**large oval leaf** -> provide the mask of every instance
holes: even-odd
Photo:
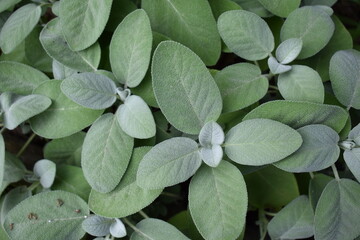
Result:
[[[46,138],[62,138],[73,134],[88,126],[96,120],[100,116],[103,111],[99,110],[93,110],[85,108],[75,103],[69,99],[61,92],[60,87],[62,81],[58,80],[53,80],[49,81],[46,81],[34,90],[34,94],[40,94],[48,97],[53,101],[49,108],[40,114],[30,119],[31,129],[39,135]]]
[[[78,104],[88,108],[95,109],[104,109],[109,107],[113,105],[116,100],[116,86],[114,82],[109,78],[101,74],[91,73],[82,73],[80,74],[75,74],[64,80],[61,85],[61,89],[64,94],[69,98]]]
[[[273,101],[263,104],[256,108],[245,116],[243,120],[246,120],[258,118],[266,118],[281,122],[295,129],[308,125],[313,124],[321,124],[326,125],[332,128],[337,132],[341,131],[345,125],[348,118],[348,114],[345,110],[340,107],[331,105],[319,104],[306,102],[302,102],[288,101],[279,100],[277,101]]]
[[[269,81],[266,77],[262,76],[260,68],[254,65],[247,63],[241,63],[237,64],[231,65],[218,72],[215,76],[215,80],[219,88],[223,101],[223,113],[232,112],[247,107],[264,97],[268,90]]]
[[[92,188],[100,192],[110,192],[118,185],[128,165],[131,155],[133,147],[133,139],[123,132],[116,118],[113,114],[109,113],[102,116],[92,125],[85,138],[81,156],[81,163],[85,178],[86,178]]]
[[[226,140],[224,144],[226,155],[232,160],[240,164],[247,165],[256,166],[268,164],[278,161],[288,156],[297,150],[302,145],[302,139],[300,134],[288,126],[279,122],[267,119],[254,119],[242,122],[230,129],[226,136]]]
[[[58,18],[55,18],[46,25],[43,29],[40,35],[40,40],[44,48],[48,54],[50,56],[59,62],[68,67],[79,71],[88,72],[96,71],[100,61],[101,50],[99,44],[96,43],[90,47],[82,51],[78,52],[72,51],[63,37],[62,32],[60,21]]]
[[[146,11],[149,16],[153,30],[167,36],[173,40],[181,43],[188,47],[198,55],[199,55],[206,65],[215,65],[221,53],[221,43],[219,35],[216,28],[216,23],[209,4],[207,0],[199,0],[195,1],[191,0],[142,0],[142,8]]]
[[[340,180],[333,180],[326,186],[320,198],[315,211],[315,239],[320,240],[352,240],[360,235],[360,229],[358,224],[358,220],[360,217],[360,207],[357,200],[360,198],[360,185],[352,180],[346,179],[342,179]]]
[[[301,0],[290,0],[292,1],[286,0],[258,0],[266,9],[277,16],[282,17],[287,17],[289,14],[300,6]]]
[[[120,105],[116,113],[116,117],[120,125],[124,132],[131,136],[135,138],[144,139],[154,137],[156,132],[156,127],[154,119],[152,113],[150,109],[143,99],[136,95],[132,95],[125,99],[124,104]]]
[[[222,104],[221,96],[219,90],[214,81],[211,75],[201,60],[189,49],[178,43],[170,41],[163,41],[155,51],[152,66],[153,85],[156,98],[161,109],[168,121],[176,128],[186,133],[193,134],[198,134],[205,123],[212,120],[216,121],[221,112]]]
[[[315,7],[306,6],[301,8],[297,9],[290,14],[283,25],[281,31],[281,39],[282,41],[286,40],[290,38],[300,38],[303,42],[303,47],[298,57],[300,59],[308,58],[314,55],[324,48],[331,38],[335,30],[335,26],[332,20],[328,14],[322,10]]]
[[[60,10],[59,15],[61,23],[62,29],[63,34],[71,49],[75,51],[83,50],[89,47],[97,41],[104,29],[109,17],[112,3],[112,0],[92,1],[94,0],[79,0],[75,1],[71,0],[62,0],[60,3]]]
[[[110,45],[110,61],[112,70],[118,81],[132,88],[138,86],[145,76],[146,73],[149,66],[153,38],[149,18],[144,10],[139,9],[128,15],[119,25],[113,35]]]
[[[117,218],[124,217],[136,213],[150,204],[159,196],[163,189],[147,190],[139,187],[136,182],[136,175],[140,162],[144,156],[151,148],[149,147],[142,147],[140,148],[135,148],[129,165],[121,181],[114,190],[109,193],[100,193],[94,190],[91,191],[89,202],[90,209],[97,214],[103,216]]]
[[[3,52],[7,54],[14,50],[29,34],[33,29],[38,22],[40,18],[41,14],[41,7],[34,4],[28,4],[16,10],[7,20],[1,30],[0,37],[0,46]]]
[[[339,135],[332,129],[324,125],[307,125],[297,130],[300,134],[303,140],[301,147],[294,153],[288,157],[279,162],[275,163],[274,165],[279,168],[289,172],[306,172],[319,171],[329,167],[336,162],[339,156],[340,152],[340,148],[338,147]]]
[[[191,181],[189,188],[189,209],[193,220],[199,231],[204,238],[209,240],[224,239],[236,239],[240,234],[245,223],[245,218],[247,211],[247,203],[248,199],[245,181],[240,171],[234,166],[227,162],[223,161],[217,168],[212,168],[205,165],[195,174]]]
[[[201,160],[197,143],[191,139],[183,137],[175,137],[160,143],[153,147],[144,157],[139,166],[137,174],[137,184],[141,187],[147,189],[158,189],[174,185],[185,181],[191,177],[197,170],[200,166],[202,161]]]
[[[334,93],[337,98],[341,103],[349,108],[353,107],[360,110],[360,95],[359,91],[360,87],[360,52],[355,50],[343,50],[335,53],[331,59],[330,64],[330,75],[331,83]]]
[[[260,60],[266,58],[274,50],[274,37],[267,23],[256,14],[243,10],[234,10],[223,13],[218,20],[218,27],[221,37],[232,52],[245,59],[254,61],[255,60]]]
[[[0,61],[0,87],[2,92],[8,91],[13,93],[26,95],[27,94],[31,94],[36,87],[45,81],[50,80],[46,75],[38,70],[27,65],[16,62]]]

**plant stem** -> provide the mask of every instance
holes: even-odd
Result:
[[[22,154],[26,149],[31,142],[34,138],[36,135],[37,134],[33,133],[22,147],[16,155],[16,157],[18,157],[22,155]]]
[[[275,213],[264,211],[264,212],[266,215],[274,217],[277,213]]]
[[[340,178],[336,167],[334,163],[332,166],[331,166],[336,180],[339,181],[340,181]]]
[[[266,237],[267,233],[267,229],[268,221],[265,215],[265,213],[264,209],[259,209],[258,212],[259,218],[258,225],[259,223],[260,233],[260,240],[264,240]]]
[[[2,134],[6,129],[4,126],[0,131],[0,134]]]
[[[143,211],[141,210],[140,209],[139,214],[146,219],[150,217]]]
[[[140,230],[126,218],[122,218],[122,221],[125,223],[131,228],[135,231],[138,232],[140,232]]]
[[[279,88],[278,87],[273,85],[269,85],[269,88],[272,89],[279,91]]]
[[[314,177],[314,173],[313,172],[309,172],[310,177],[313,179]]]
[[[31,184],[27,189],[31,191],[35,190],[40,184],[40,182],[35,182]]]
[[[258,61],[254,61],[254,64],[259,67],[260,67]]]
[[[167,192],[162,192],[161,195],[162,195],[175,198],[180,199],[181,199],[183,198],[175,194]]]

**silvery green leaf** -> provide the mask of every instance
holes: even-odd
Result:
[[[323,5],[331,7],[332,6],[338,1],[336,0],[304,0],[304,4],[307,5]]]
[[[156,131],[156,127],[154,119],[151,110],[141,97],[135,95],[131,95],[125,100],[124,104],[120,105],[116,113],[116,117],[123,131],[130,136],[135,138],[142,139],[150,138],[155,136]]]
[[[87,108],[96,109],[104,109],[109,107],[113,105],[116,100],[116,86],[114,82],[109,78],[103,75],[95,73],[82,73],[78,74],[75,74],[65,79],[61,84],[61,89],[64,94],[74,102]]]
[[[341,179],[339,180],[332,180],[325,188],[316,207],[315,214],[315,239],[320,240],[350,240],[354,239],[360,235],[360,229],[358,224],[358,220],[360,217],[360,206],[358,203],[358,199],[360,199],[360,186],[357,182],[347,179]]]
[[[138,86],[145,76],[146,73],[149,66],[153,38],[149,19],[145,11],[141,9],[138,9],[129,14],[119,25],[113,35],[110,45],[110,61],[112,70],[118,81],[132,88]]]
[[[258,0],[265,8],[275,15],[281,17],[287,17],[289,14],[300,6],[301,0],[294,0],[288,1],[290,0]]]
[[[338,146],[339,139],[339,135],[335,131],[329,127],[324,125],[307,125],[297,130],[300,134],[303,140],[301,147],[294,153],[286,158],[274,164],[277,167],[283,170],[290,172],[313,172],[322,170],[329,167],[337,161],[339,157],[340,152],[340,148]]]
[[[63,34],[71,49],[75,51],[80,51],[85,49],[89,47],[97,41],[104,29],[109,17],[112,3],[112,0],[93,1],[91,0],[61,0],[60,3],[60,10],[59,15]]]
[[[324,48],[330,40],[334,32],[335,28],[334,23],[328,14],[322,10],[315,7],[309,6],[305,6],[295,10],[291,13],[289,15],[285,21],[281,29],[281,41],[293,38],[298,38],[302,40],[303,46],[301,51],[297,59],[304,59],[310,57],[314,55]]]
[[[40,40],[43,47],[48,54],[50,56],[57,61],[68,67],[78,71],[87,72],[91,72],[96,71],[99,64],[101,55],[101,51],[100,47],[98,43],[93,44],[93,45],[86,49],[78,52],[72,51],[65,40],[63,36],[60,22],[59,18],[55,18],[46,24],[42,31],[40,35]]]
[[[227,239],[237,239],[239,236],[245,224],[245,219],[247,211],[248,199],[246,185],[243,177],[240,171],[233,165],[223,160],[217,168],[213,168],[203,165],[191,180],[189,188],[189,208],[191,216],[197,228],[203,237],[208,240]]]
[[[267,18],[273,16],[273,14],[266,9],[258,0],[254,1],[255,0],[234,0],[234,2],[238,3],[244,10],[252,12],[263,18]]]
[[[318,73],[310,67],[298,65],[293,65],[291,71],[284,73],[279,75],[278,82],[278,87],[281,94],[286,100],[300,101],[304,101],[318,103],[323,103],[324,101],[325,92],[322,80]]]
[[[2,135],[0,133],[0,186],[2,186],[4,181],[4,177],[5,163],[5,143]]]
[[[38,70],[27,65],[16,62],[2,61],[0,63],[0,88],[2,92],[10,92],[24,95],[31,94],[35,88],[45,81],[50,80],[46,75]]]
[[[77,73],[77,71],[68,67],[67,67],[59,62],[53,59],[52,68],[54,79],[61,80],[62,80],[71,76]]]
[[[51,8],[52,12],[55,16],[59,16],[60,14],[60,1],[55,1],[57,2],[54,2]]]
[[[270,56],[268,59],[268,65],[270,70],[272,74],[281,74],[290,71],[292,68],[292,66],[284,65],[278,62],[275,57]]]
[[[143,0],[141,6],[147,13],[150,19],[151,25],[153,30],[168,37],[174,41],[178,42],[186,46],[196,53],[207,66],[215,65],[220,56],[221,50],[221,41],[216,27],[216,23],[210,6],[208,1],[204,0],[199,0],[195,1],[191,0]]]
[[[178,43],[171,41],[165,41],[160,43],[155,51],[152,64],[152,76],[154,92],[160,108],[167,119],[173,126],[184,133],[193,134],[198,134],[206,122],[217,120],[221,112],[222,106],[222,102],[220,92],[211,75],[205,65],[197,55],[189,49]],[[194,81],[196,78],[196,84]]]
[[[303,44],[301,39],[299,38],[291,38],[284,41],[280,44],[276,50],[276,59],[282,64],[287,64],[291,62],[296,59],[299,54],[300,54],[302,47]]]
[[[31,196],[32,196],[32,192],[26,187],[24,186],[20,186],[11,190],[5,195],[1,208],[1,213],[0,217],[1,221],[1,226],[3,226],[6,216],[10,210],[22,201]]]
[[[83,231],[81,225],[83,221],[89,214],[89,210],[86,202],[76,195],[74,194],[63,191],[50,191],[46,192],[40,193],[26,199],[12,209],[7,215],[4,225],[5,230],[11,239],[22,240],[36,239],[37,240],[49,240],[80,239],[85,235],[85,231]]]
[[[347,166],[358,182],[360,182],[360,148],[354,148],[350,150],[345,150],[343,156]]]
[[[101,216],[93,215],[92,215],[88,217],[82,222],[82,226],[83,230],[90,234],[90,235],[100,237],[110,234],[110,227],[114,222],[114,220],[110,218],[106,218]]]
[[[224,145],[226,155],[232,160],[240,164],[245,165],[258,166],[273,163],[283,159],[293,153],[301,146],[302,142],[301,136],[297,131],[286,125],[276,121],[268,119],[254,119],[250,120],[244,121],[235,126],[227,133]]]
[[[309,238],[314,235],[314,211],[311,206],[310,202],[307,196],[302,195],[296,198],[277,213],[274,218],[272,218],[268,225],[268,231],[270,236],[272,240],[289,239],[298,239]]]
[[[199,141],[201,145],[206,147],[210,147],[213,145],[220,145],[224,142],[225,136],[224,132],[220,125],[213,121],[210,121],[204,125],[199,134]]]
[[[26,96],[22,96],[7,92],[3,92],[0,97],[0,105],[4,113],[3,119],[4,125],[7,129],[12,130],[19,126],[20,124],[34,116],[44,111],[51,105],[51,101],[48,97],[40,95],[34,94]]]
[[[359,124],[353,128],[349,133],[348,139],[349,138],[351,140],[352,140],[358,145],[360,145],[360,124]]]
[[[327,175],[320,173],[314,174],[314,177],[310,180],[309,187],[309,199],[311,203],[313,209],[315,210],[319,199],[320,199],[322,193],[328,183],[334,179],[334,178]]]
[[[335,53],[331,59],[330,64],[330,78],[333,91],[338,100],[344,105],[349,108],[352,107],[356,109],[360,109],[360,94],[358,90],[360,81],[360,52],[356,50],[343,50]]]
[[[223,13],[218,20],[218,29],[221,36],[228,48],[233,52],[242,58],[253,61],[266,58],[274,50],[274,37],[269,27],[265,21],[256,14],[243,10],[234,10]]]
[[[81,157],[81,164],[85,177],[94,190],[105,193],[112,191],[119,183],[125,172],[130,159],[133,147],[133,138],[129,137],[121,128],[115,116],[111,112],[103,115],[94,123],[92,125],[89,131],[87,133],[83,145]],[[101,168],[98,167],[100,164]]]
[[[139,230],[132,233],[130,240],[154,240],[152,239],[161,240],[191,240],[188,238],[181,232],[176,228],[170,224],[162,220],[150,218],[143,220],[136,225],[136,228]]]
[[[41,185],[45,188],[50,188],[52,185],[55,179],[56,171],[56,164],[49,160],[45,159],[44,159],[36,162],[33,169],[35,176],[39,177]]]
[[[10,11],[3,11],[5,12],[1,12],[0,15],[0,33],[1,31],[1,30],[7,19],[10,17],[11,13]]]
[[[28,35],[33,29],[38,22],[40,18],[41,14],[41,7],[34,4],[27,4],[16,10],[7,20],[2,29],[0,33],[0,46],[3,52],[7,54],[14,50]]]
[[[27,170],[23,163],[19,158],[12,154],[8,152],[5,152],[5,158],[4,173],[3,180],[8,183],[12,183],[20,181],[24,176]]]
[[[0,3],[0,13],[8,9],[21,1],[22,0],[2,0]]]
[[[223,150],[221,146],[219,145],[211,145],[213,146],[203,147],[200,150],[200,154],[201,158],[208,166],[213,167],[217,167],[222,159],[223,155]]]
[[[201,165],[201,159],[198,148],[198,144],[193,140],[185,137],[176,137],[164,141],[154,146],[144,157],[139,166],[137,174],[137,184],[141,187],[147,189],[158,189],[174,185],[185,181],[191,177]]]
[[[124,225],[120,219],[116,218],[115,219],[115,223],[114,221],[110,227],[110,231],[111,235],[117,238],[121,238],[126,236],[127,234],[126,229]]]
[[[315,5],[314,7],[319,9],[325,12],[330,16],[332,16],[334,12],[332,8],[328,6],[324,5]]]

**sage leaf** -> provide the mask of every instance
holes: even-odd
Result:
[[[265,118],[270,119],[281,122],[295,129],[311,124],[319,124],[326,125],[334,129],[338,133],[342,130],[345,125],[348,118],[347,112],[340,107],[332,105],[320,104],[305,102],[287,101],[280,100],[276,101],[272,101],[261,105],[253,110],[245,116],[243,120],[246,120],[258,118]]]
[[[209,3],[211,7],[213,14],[216,20],[217,20],[219,16],[223,13],[227,11],[233,10],[237,10],[242,9],[238,4],[233,1],[229,0],[209,0]]]
[[[116,113],[116,117],[123,131],[130,136],[140,139],[146,139],[155,136],[156,131],[156,127],[154,118],[150,109],[143,99],[135,95],[131,95],[125,100],[124,104],[120,105]]]
[[[223,101],[223,113],[231,112],[242,109],[249,106],[264,97],[268,90],[269,82],[266,77],[262,76],[260,68],[255,65],[247,63],[240,63],[238,64],[231,65],[223,69],[217,73],[214,78],[219,88]]]
[[[245,223],[245,219],[247,211],[247,194],[246,185],[242,175],[236,167],[226,161],[222,161],[220,165],[216,168],[211,168],[205,165],[199,169],[192,179],[189,188],[189,207],[190,213],[198,230],[205,239],[213,240],[218,239],[236,239],[240,234]]]
[[[330,78],[334,93],[338,100],[344,105],[348,108],[353,107],[356,109],[360,109],[360,105],[359,103],[360,99],[360,95],[358,91],[360,80],[360,52],[355,50],[343,50],[335,53],[331,59],[330,64]]]
[[[320,199],[322,193],[328,183],[334,179],[335,178],[326,175],[324,174],[318,173],[314,175],[314,177],[310,180],[309,187],[309,199],[311,203],[313,209],[315,210],[319,199]]]
[[[43,83],[34,90],[34,94],[40,94],[48,97],[53,101],[49,108],[40,114],[30,119],[31,128],[36,134],[46,138],[54,139],[55,138],[62,138],[73,134],[83,129],[91,124],[104,112],[100,110],[93,110],[85,108],[75,103],[66,97],[61,91],[60,86],[62,81],[58,80],[51,80]]]
[[[116,218],[115,220],[110,227],[110,231],[111,235],[117,238],[121,238],[126,236],[127,234],[126,229],[124,225],[121,220],[120,220]]]
[[[73,69],[67,67],[59,62],[53,59],[52,68],[54,79],[61,80],[65,79],[73,75],[73,74],[77,74],[77,71]]]
[[[152,147],[141,147],[134,149],[129,165],[122,179],[113,191],[106,193],[102,193],[92,190],[89,199],[89,206],[92,211],[99,215],[108,217],[119,218],[126,217],[139,211],[153,202],[161,193],[163,189],[147,190],[140,187],[136,184],[136,176],[140,162],[144,156]]]
[[[92,109],[98,110],[107,108],[113,105],[116,100],[116,86],[114,82],[109,78],[103,75],[94,73],[82,73],[78,74],[75,74],[65,79],[61,84],[61,89],[64,94],[73,101],[82,106]]]
[[[159,44],[155,51],[152,64],[152,76],[154,92],[160,108],[167,119],[173,126],[179,130],[189,134],[198,134],[206,122],[212,121],[216,121],[221,112],[222,104],[221,96],[219,90],[214,81],[211,75],[204,64],[196,54],[181,44],[171,41],[165,41]]]
[[[360,124],[359,124],[352,129],[351,130],[348,135],[348,139],[352,140],[357,144],[355,145],[360,145]]]
[[[333,5],[338,1],[336,0],[304,0],[304,4],[307,5],[323,5],[331,7]]]
[[[60,3],[60,10],[59,15],[63,34],[71,49],[75,51],[80,51],[85,49],[89,47],[95,43],[100,36],[104,29],[109,17],[112,3],[112,0],[93,1],[91,0],[79,0],[75,1],[71,0],[62,0]]]
[[[173,226],[168,223],[158,219],[149,218],[143,220],[136,225],[136,228],[139,230],[132,233],[130,240],[150,240],[154,239],[159,240],[167,240],[171,239],[182,240],[190,240],[186,236]]]
[[[35,88],[45,81],[50,80],[46,75],[38,70],[27,65],[15,62],[5,61],[0,61],[0,87],[2,92],[10,92],[24,95],[31,94]]]
[[[41,185],[45,188],[50,188],[52,185],[55,179],[56,169],[56,164],[49,160],[45,159],[38,161],[35,164],[33,169],[35,176],[39,177]]]
[[[129,14],[119,25],[115,31],[110,44],[110,61],[113,72],[119,82],[125,84],[131,88],[139,85],[145,76],[146,73],[149,66],[153,38],[149,19],[145,11],[140,9]]]
[[[95,215],[91,215],[83,221],[82,226],[83,230],[90,234],[90,235],[100,237],[110,234],[110,227],[113,223],[114,221],[113,219],[107,218],[100,216]]]
[[[278,82],[278,87],[281,94],[285,100],[304,101],[312,102],[317,103],[323,103],[324,101],[325,90],[321,78],[317,72],[309,67],[305,66],[297,65],[293,65],[291,71],[286,72],[279,75]]]
[[[347,166],[358,182],[360,182],[360,149],[358,148],[354,148],[351,150],[345,150],[343,156]]]
[[[223,130],[220,125],[215,122],[211,121],[211,122],[206,123],[199,133],[199,141],[202,146],[209,146],[216,145],[220,145],[224,142],[225,136]]]
[[[230,129],[226,136],[226,139],[224,145],[227,156],[232,160],[243,165],[258,166],[273,163],[283,159],[293,153],[301,146],[302,142],[301,136],[297,131],[286,125],[276,121],[267,119],[254,119],[250,120],[244,121]]]
[[[130,0],[115,0],[117,1],[113,1],[111,8],[110,16],[105,28],[106,31],[114,32],[123,19],[129,14],[137,9],[137,5],[133,2]]]
[[[1,30],[0,35],[0,46],[3,52],[7,54],[13,51],[30,33],[38,22],[40,18],[41,14],[41,7],[34,4],[27,4],[16,10],[7,20]]]
[[[281,43],[276,50],[276,59],[282,64],[287,64],[291,62],[296,59],[299,54],[300,54],[302,47],[303,44],[301,39],[297,38],[290,38]]]
[[[153,30],[166,36],[173,40],[178,42],[188,47],[198,55],[206,65],[210,66],[216,64],[220,56],[221,50],[221,41],[216,27],[216,23],[209,4],[207,0],[199,0],[195,1],[189,0],[142,0],[142,7],[147,13],[150,19],[151,25]]]
[[[263,18],[270,17],[274,15],[268,11],[258,0],[254,1],[255,0],[234,0],[234,2],[238,3],[244,10],[252,12]]]
[[[360,216],[360,208],[357,201],[360,197],[360,184],[346,178],[340,180],[332,180],[325,188],[316,207],[315,214],[315,238],[319,240],[331,239],[336,240],[348,240],[356,238],[360,235],[360,230],[357,222]]]
[[[285,0],[258,0],[266,9],[275,15],[281,17],[286,17],[292,12],[300,6],[301,0],[295,0],[291,1]]]
[[[223,151],[221,146],[219,145],[212,145],[214,146],[206,147],[202,147],[200,150],[200,154],[201,158],[208,166],[213,167],[217,167],[220,163],[223,157]]]
[[[21,1],[22,0],[2,0],[0,4],[0,13],[3,12],[13,6]]]
[[[2,179],[6,182],[8,183],[12,183],[20,181],[24,177],[26,170],[26,168],[23,163],[19,158],[12,154],[8,152],[5,152],[5,153],[4,173],[3,178],[0,177],[0,181]],[[0,153],[1,155],[1,150]],[[1,177],[1,172],[0,175]]]
[[[158,189],[174,185],[185,181],[191,177],[197,170],[200,166],[202,161],[201,160],[197,143],[191,139],[183,137],[176,137],[164,141],[154,146],[144,157],[140,163],[137,174],[137,184],[141,187],[147,189]]]
[[[133,147],[133,139],[123,132],[115,116],[111,113],[103,115],[92,125],[85,138],[82,150],[81,159],[81,163],[85,178],[93,189],[104,193],[112,191],[119,183],[125,172],[130,159]]]
[[[281,29],[281,40],[284,41],[291,38],[298,38],[302,40],[303,46],[298,58],[303,59],[310,57],[314,55],[324,48],[330,40],[334,32],[335,28],[334,23],[328,14],[322,10],[314,7],[309,6],[305,6],[298,9],[289,14]]]
[[[218,20],[218,29],[221,36],[228,48],[233,52],[242,58],[252,61],[264,59],[274,50],[274,37],[267,23],[256,14],[243,10],[235,10],[231,11],[227,11],[220,16]]]
[[[7,215],[4,226],[7,233],[11,239],[24,240],[33,239],[44,240],[51,239],[55,240],[70,239],[81,239],[85,233],[80,226],[85,217],[89,215],[89,210],[87,204],[79,197],[74,194],[62,191],[51,191],[49,192],[44,192],[28,198],[23,201],[11,210]],[[59,206],[59,202],[62,202],[61,206]]]
[[[271,239],[298,239],[309,238],[314,235],[314,211],[311,206],[309,200],[307,196],[302,195],[295,199],[287,205],[279,212],[271,220],[268,225],[268,231]]]
[[[329,167],[336,162],[338,158],[340,153],[340,149],[338,146],[339,139],[339,135],[335,131],[329,127],[324,125],[307,125],[297,130],[300,134],[303,140],[301,147],[294,153],[286,158],[274,164],[277,167],[283,170],[290,172],[310,172],[319,171]]]
[[[289,72],[292,68],[292,66],[284,65],[278,62],[275,58],[271,56],[271,57],[268,58],[268,65],[271,73],[274,74],[281,74],[287,72]]]
[[[0,133],[0,186],[3,185],[4,178],[5,162],[5,143],[2,135]]]

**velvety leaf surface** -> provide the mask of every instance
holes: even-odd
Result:
[[[313,209],[315,210],[318,202],[323,191],[328,183],[334,179],[335,178],[326,175],[324,174],[318,173],[313,176],[315,177],[311,179],[309,183],[309,199]]]
[[[287,17],[289,14],[300,6],[301,0],[294,0],[290,1],[286,0],[258,0],[265,8],[275,15],[281,17]]]
[[[2,0],[0,3],[0,13],[15,5],[16,4],[22,0]]]
[[[281,43],[276,50],[276,58],[279,62],[283,64],[287,64],[291,62],[296,59],[296,57],[300,54],[302,47],[302,40],[298,38],[290,38]]]

